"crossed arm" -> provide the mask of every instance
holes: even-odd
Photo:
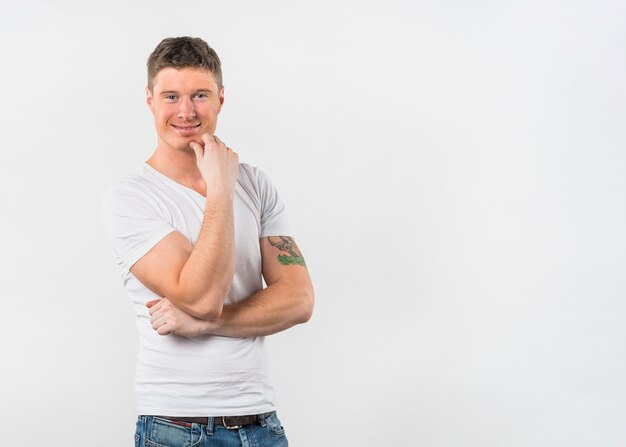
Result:
[[[210,334],[234,337],[249,337],[269,335],[286,329],[309,320],[312,314],[314,297],[312,284],[301,253],[294,240],[286,236],[273,236],[260,239],[262,262],[262,273],[268,287],[235,304],[223,305],[221,313],[217,318],[197,318],[183,311],[173,299],[167,297],[147,303],[151,317],[152,327],[161,335],[175,334],[188,337]]]

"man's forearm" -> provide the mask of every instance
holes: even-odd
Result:
[[[297,324],[304,323],[310,319],[313,307],[313,294],[309,287],[302,287],[287,283],[277,282],[237,303],[224,306],[222,314],[216,321],[203,321],[201,333],[233,337],[250,337],[270,335],[287,329]]]
[[[203,222],[198,239],[188,259],[180,273],[179,284],[180,295],[186,297],[185,302],[171,296],[178,307],[187,313],[197,318],[206,319],[215,319],[221,314],[223,303],[231,286],[235,268],[234,230],[233,205],[232,199],[207,201]]]

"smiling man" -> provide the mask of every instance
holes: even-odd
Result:
[[[102,221],[121,269],[124,288],[134,304],[139,338],[136,378],[138,412],[135,445],[200,446],[284,446],[288,441],[277,416],[264,345],[264,337],[309,320],[313,307],[313,290],[306,266],[287,221],[284,205],[267,176],[257,168],[239,162],[238,155],[215,135],[218,117],[225,100],[219,56],[200,38],[165,38],[148,58],[147,103],[154,118],[158,140],[155,152],[136,172],[107,190],[102,201]]]

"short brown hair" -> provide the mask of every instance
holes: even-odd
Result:
[[[219,88],[222,88],[222,81],[221,62],[215,51],[203,40],[199,38],[187,37],[176,37],[174,38],[165,38],[160,42],[149,57],[147,62],[148,78],[148,87],[152,92],[153,86],[153,82],[159,71],[165,68],[192,68],[203,69],[211,72]]]

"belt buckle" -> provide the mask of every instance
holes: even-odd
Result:
[[[225,428],[229,430],[234,430],[242,428],[242,425],[235,425],[231,426],[227,425],[226,421],[224,416],[222,416],[222,423]]]

